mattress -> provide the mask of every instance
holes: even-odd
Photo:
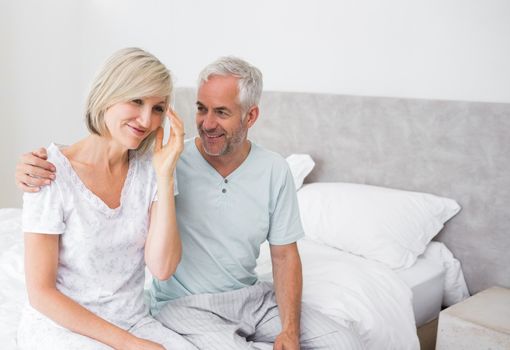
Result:
[[[413,298],[412,302],[416,324],[419,327],[438,317],[441,308],[443,297],[443,290],[445,274],[445,270],[444,265],[427,255],[420,255],[415,264],[409,268],[395,271],[398,276],[409,286],[413,294]]]

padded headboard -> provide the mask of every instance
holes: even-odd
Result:
[[[510,287],[510,104],[427,100],[281,92],[265,92],[262,96],[260,117],[249,133],[250,140],[286,156],[293,153],[309,153],[317,165],[305,182],[354,182],[431,193],[455,199],[464,209],[449,222],[436,239],[445,243],[461,262],[470,292],[474,293],[494,285]],[[194,89],[177,89],[175,107],[186,122],[187,136],[196,135],[194,117],[196,97]]]

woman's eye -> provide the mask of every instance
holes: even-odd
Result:
[[[132,102],[139,105],[142,105],[143,103],[142,99],[133,99]]]
[[[164,112],[164,108],[161,106],[157,106],[154,108],[156,112],[162,114]]]

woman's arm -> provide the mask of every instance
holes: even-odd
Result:
[[[31,233],[25,233],[25,273],[29,302],[34,308],[55,322],[72,331],[95,339],[116,349],[164,349],[161,345],[139,338],[99,317],[60,292],[56,287],[56,281],[59,251],[59,235]]]
[[[156,137],[153,161],[157,179],[158,196],[158,200],[153,203],[151,210],[149,231],[146,242],[145,249],[145,258],[146,264],[153,276],[161,280],[166,280],[174,273],[181,258],[182,251],[181,242],[177,225],[175,208],[174,193],[174,174],[177,161],[183,149],[183,140],[184,132],[183,123],[170,108],[168,114],[171,121],[170,135],[168,143],[163,146],[163,128],[159,129]]]
[[[173,180],[158,180],[158,201],[154,202],[151,209],[151,213],[149,231],[145,247],[145,258],[146,264],[153,276],[160,280],[165,280],[171,277],[176,269],[181,257],[181,243],[176,221],[174,195],[174,184]]]

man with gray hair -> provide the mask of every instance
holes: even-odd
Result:
[[[284,158],[253,143],[247,137],[248,129],[254,125],[259,115],[259,102],[262,91],[262,74],[257,68],[236,57],[224,57],[209,65],[199,75],[196,121],[199,137],[187,140],[176,171],[179,194],[176,198],[176,210],[183,248],[182,259],[175,273],[170,279],[162,281],[154,279],[151,290],[151,311],[161,323],[182,335],[200,349],[353,349],[362,348],[357,335],[318,312],[301,305],[302,282],[301,263],[296,242],[303,234],[292,176]],[[270,245],[274,284],[259,282],[254,271],[261,244],[267,240]],[[25,155],[18,166],[17,177],[19,186],[26,191],[27,185],[40,186],[42,182],[22,183],[23,175],[36,173],[30,163],[49,170],[49,164],[31,155]],[[38,171],[36,175],[48,178],[44,172]]]

